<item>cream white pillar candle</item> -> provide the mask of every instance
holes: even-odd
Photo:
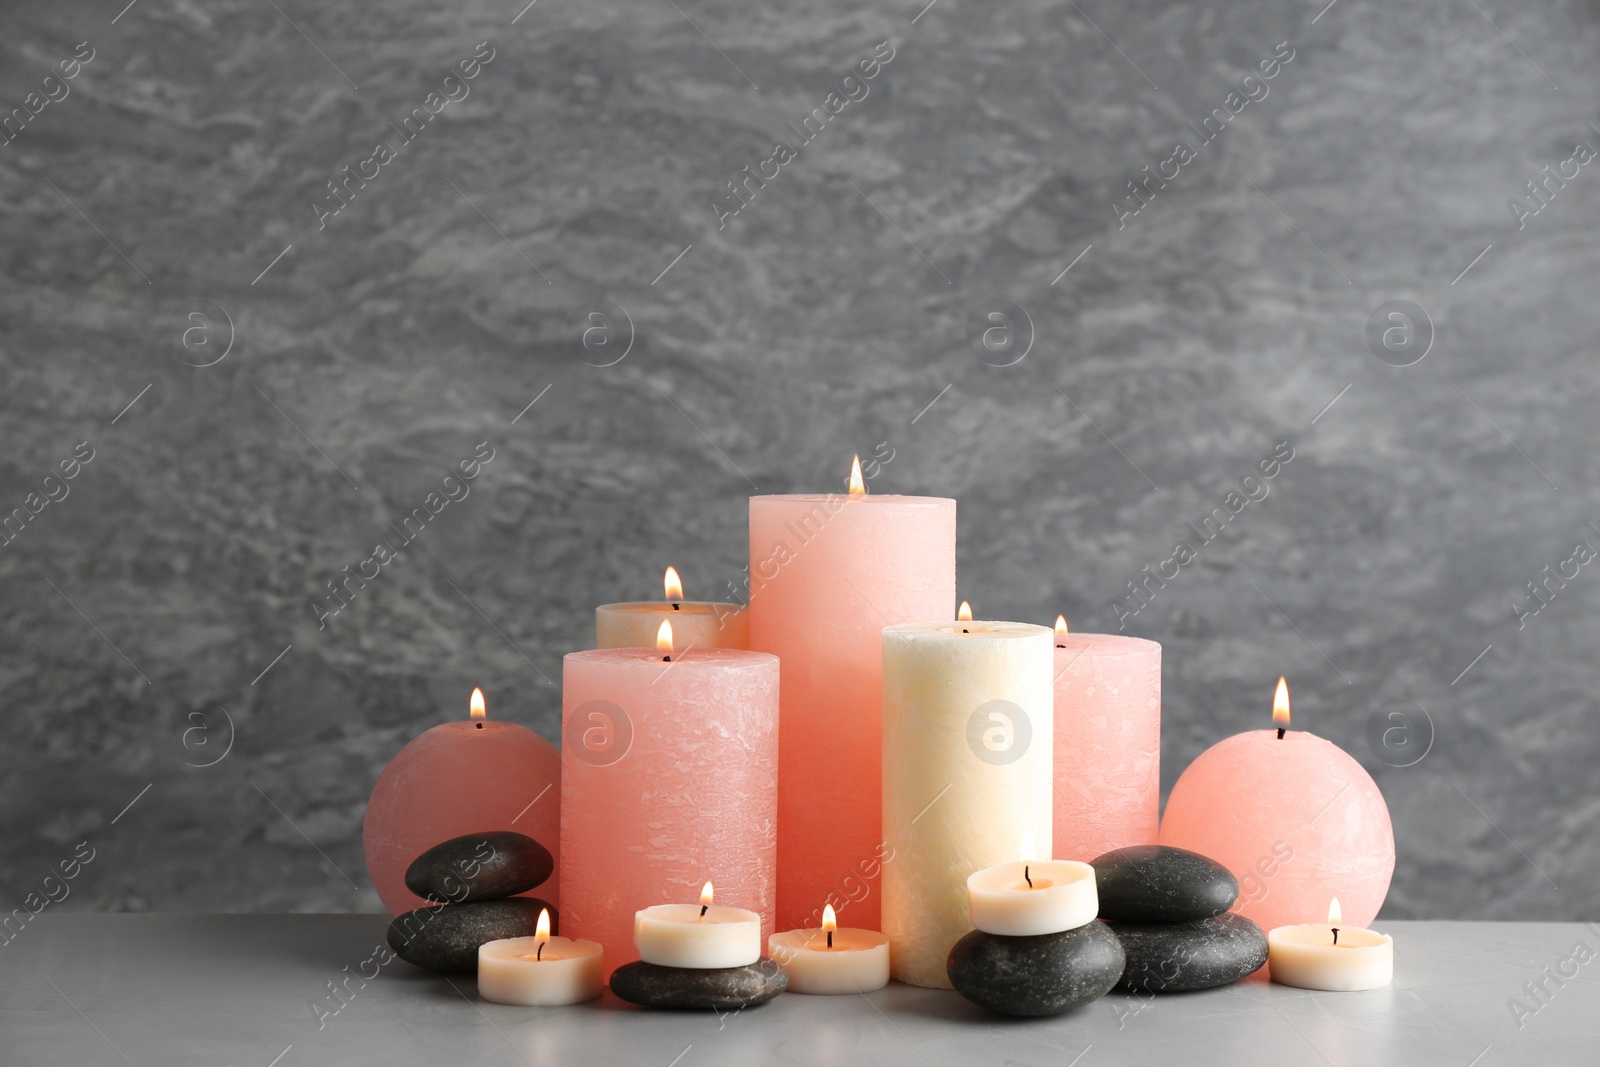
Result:
[[[745,966],[757,962],[761,955],[761,916],[750,910],[712,904],[712,884],[706,883],[699,905],[656,905],[638,911],[635,916],[634,940],[640,959],[647,963],[673,967],[703,969]]]
[[[672,624],[676,648],[686,650],[692,648],[717,648],[748,649],[749,629],[746,609],[738,604],[685,600],[681,580],[674,567],[668,567],[664,576],[664,600],[653,602],[626,602],[600,605],[596,609],[596,648],[654,647],[660,623],[665,620]]]
[[[890,938],[892,976],[908,984],[951,989],[945,962],[951,946],[970,929],[966,878],[974,871],[1026,856],[1025,842],[1037,842],[1047,851],[1052,840],[1052,632],[1046,627],[1008,622],[969,621],[894,625],[883,630],[883,827],[890,858],[882,864],[883,930]]]
[[[1098,916],[1097,885],[1093,866],[1079,861],[1034,861],[1010,862],[976,872],[967,879],[971,925],[986,933],[1010,936],[1029,936],[1062,932],[1083,926]]]
[[[1393,977],[1393,938],[1369,929],[1341,926],[1337,898],[1330,905],[1329,922],[1277,927],[1268,932],[1270,977],[1274,982],[1301,988],[1330,991],[1351,991],[1375,989],[1390,985]]]
[[[537,936],[496,940],[480,945],[478,956],[478,988],[481,999],[503,1004],[526,1006],[555,1006],[579,1003],[599,997],[603,983],[602,948],[597,942],[550,936],[548,932],[548,912],[541,912]]]
[[[832,905],[825,905],[821,929],[799,929],[773,934],[769,939],[769,954],[788,974],[787,992],[817,995],[839,995],[876,990],[886,986],[890,977],[889,938],[880,932],[853,928],[838,928]]]

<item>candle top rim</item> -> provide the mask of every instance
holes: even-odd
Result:
[[[646,906],[635,913],[636,920],[646,916],[663,921],[678,923],[685,922],[706,926],[723,926],[753,922],[760,923],[761,917],[757,912],[735,906],[715,903],[708,905],[681,903],[664,903]],[[676,917],[680,910],[686,917],[681,919]],[[700,915],[702,907],[706,909],[704,917]]]
[[[1092,865],[1083,861],[1030,859],[1009,861],[973,872],[965,881],[969,892],[1011,892],[1017,890],[1008,880],[1003,884],[983,884],[988,879],[1006,879],[1013,878],[1020,883],[1024,882],[1024,868],[1030,868],[1035,872],[1046,872],[1063,876],[1061,880],[1039,887],[1034,891],[1076,884],[1086,880],[1094,884],[1096,873]]]
[[[775,654],[750,650],[692,646],[673,650],[669,652],[650,647],[640,646],[581,650],[564,654],[563,661],[606,662],[639,666],[651,664],[661,667],[663,656],[671,656],[671,664],[690,663],[715,664],[763,669],[779,662]]]
[[[1341,943],[1336,946],[1329,941],[1325,944],[1299,940],[1291,940],[1294,945],[1315,949],[1342,950],[1356,948],[1370,948],[1393,943],[1393,936],[1368,927],[1339,924],[1337,928],[1341,936]],[[1276,935],[1281,940],[1300,933],[1323,935],[1330,935],[1335,926],[1326,922],[1312,922],[1274,927],[1266,933],[1270,943]],[[1344,941],[1346,937],[1363,935],[1375,939],[1362,944],[1349,944]]]
[[[1054,643],[1060,651],[1075,651],[1079,645],[1099,646],[1096,652],[1118,656],[1132,656],[1147,652],[1151,649],[1159,651],[1162,647],[1158,641],[1129,635],[1103,633],[1088,631],[1072,631],[1066,634],[1055,634]]]
[[[820,503],[835,499],[843,499],[855,503],[865,502],[896,503],[914,507],[921,506],[942,508],[946,505],[956,505],[956,498],[903,494],[879,494],[871,493],[852,495],[845,492],[829,493],[757,494],[750,497],[751,503],[764,502],[793,502]]]
[[[703,612],[707,609],[722,608],[739,611],[747,610],[745,605],[739,603],[686,599],[674,601],[661,599],[650,601],[627,601],[602,604],[596,607],[597,612],[608,609],[619,610],[657,610],[670,607],[674,604],[691,613]]]
[[[591,940],[554,935],[544,938],[531,935],[525,935],[517,937],[497,939],[481,943],[478,951],[489,950],[493,953],[508,953],[518,951],[526,946],[529,951],[534,951],[539,943],[544,943],[548,950],[552,945],[560,948],[579,947],[591,947],[596,950],[602,950],[603,946],[599,943]],[[504,959],[518,959],[516,955],[497,957]]]
[[[865,934],[868,943],[853,945],[837,944],[830,948],[826,942],[826,929],[818,928],[795,928],[785,931],[778,931],[769,936],[769,944],[776,943],[785,948],[836,954],[872,951],[889,943],[889,936],[880,931],[856,927],[839,927],[833,932],[840,941],[846,934],[855,939]],[[804,940],[801,944],[790,944],[797,940]],[[817,942],[817,947],[812,946],[811,942]]]
[[[883,634],[909,639],[928,638],[957,638],[971,636],[1012,639],[1025,639],[1036,638],[1042,635],[1054,637],[1053,630],[1049,627],[1034,624],[997,620],[955,620],[943,622],[917,622],[892,624],[883,628]]]

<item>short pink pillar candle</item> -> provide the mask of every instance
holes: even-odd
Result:
[[[1377,915],[1387,894],[1396,860],[1390,813],[1376,784],[1359,763],[1337,746],[1304,730],[1291,730],[1287,687],[1281,678],[1273,711],[1277,729],[1250,731],[1225,739],[1201,754],[1182,774],[1169,797],[1159,843],[1198,852],[1226,866],[1240,882],[1241,894],[1235,909],[1266,930],[1314,921],[1325,913],[1330,897],[1340,898],[1350,927],[1367,927]]]
[[[956,501],[944,498],[865,494],[857,460],[849,494],[757,496],[750,500],[750,648],[776,654],[782,660],[781,763],[778,830],[778,913],[782,929],[817,926],[822,906],[833,905],[846,925],[880,930],[879,870],[886,853],[882,827],[882,629],[896,623],[950,621],[955,607]]]
[[[369,800],[363,824],[363,845],[369,877],[383,905],[395,915],[430,904],[404,885],[405,870],[424,851],[454,837],[490,831],[515,831],[529,836],[547,848],[560,866],[559,828],[561,755],[547,740],[517,724],[487,719],[481,690],[473,690],[469,719],[434,726],[405,746],[380,775]],[[559,905],[556,878],[523,894]]]
[[[1159,835],[1161,707],[1161,645],[1150,640],[1110,634],[1069,633],[1065,619],[1058,616],[1055,630],[1053,855],[1056,860],[1092,861],[1107,852],[1124,847],[1155,844]]]
[[[618,967],[640,958],[634,942],[635,913],[666,899],[692,898],[706,880],[715,881],[718,902],[756,912],[761,918],[761,940],[772,932],[776,897],[776,839],[778,763],[778,659],[769,654],[739,650],[697,648],[675,652],[665,649],[618,648],[571,653],[564,658],[561,838],[562,933],[604,945],[606,978]]]

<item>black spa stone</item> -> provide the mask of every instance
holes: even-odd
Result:
[[[440,972],[471,972],[476,970],[478,946],[493,940],[536,935],[539,912],[548,907],[551,915],[551,934],[558,933],[559,918],[556,910],[543,901],[532,897],[462,904],[446,904],[420,908],[395,917],[387,929],[387,943],[399,957],[419,967]]]
[[[443,902],[462,903],[499,899],[525,892],[545,882],[554,870],[553,856],[542,844],[522,834],[508,831],[493,831],[456,837],[426,850],[411,863],[406,872],[405,883],[409,890],[424,899]]]
[[[1240,914],[1231,912],[1190,923],[1111,923],[1109,927],[1121,943],[1127,961],[1118,988],[1133,993],[1181,992],[1208,989],[1228,984],[1257,971],[1268,959],[1268,941],[1258,924]]]
[[[1123,950],[1118,940],[1106,925],[1096,920],[1082,927],[1059,933],[1030,936],[1005,936],[972,931],[955,944],[947,958],[947,972],[956,990],[975,1003],[997,1013],[1019,1016],[1040,1016],[1056,1014],[1094,1001],[1115,986],[1123,970]]]
[[[1224,913],[1234,904],[1239,892],[1237,880],[1224,866],[1195,852],[1166,846],[1134,846],[1109,852],[1090,862],[1095,869],[1101,919],[1143,922],[1191,922]]]
[[[784,991],[789,983],[787,973],[772,959],[763,956],[756,963],[739,967],[696,969],[665,966],[636,961],[617,968],[610,980],[611,991],[619,998],[640,1005],[657,1008],[725,1011],[765,1004]]]

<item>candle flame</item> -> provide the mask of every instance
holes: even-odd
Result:
[[[1287,729],[1290,725],[1290,701],[1288,688],[1284,677],[1280,677],[1275,693],[1273,704],[1273,724],[1280,729]]]
[[[481,720],[486,718],[486,710],[484,697],[480,688],[474,688],[470,701],[470,719],[475,720]]]
[[[860,461],[858,453],[853,459],[852,468],[849,479],[849,496],[860,496],[866,494]]]
[[[712,904],[714,900],[714,891],[712,881],[707,881],[702,888],[700,895],[700,903],[704,906],[708,906]]]
[[[656,640],[656,647],[658,651],[670,653],[673,649],[673,633],[670,620],[663,619],[658,629]]]
[[[958,621],[972,621],[974,616],[969,601],[962,600],[958,612]]]
[[[831,904],[825,904],[822,920],[822,929],[826,932],[831,932],[837,930],[837,921],[835,912]]]
[[[548,908],[542,908],[536,925],[536,939],[539,944],[549,944],[551,926]]]
[[[1342,921],[1342,911],[1338,900],[1335,896],[1330,902],[1328,914],[1328,923],[1333,926],[1339,925]]]
[[[673,566],[668,566],[665,571],[664,579],[665,599],[674,602],[683,600],[684,596],[682,583],[679,574]]]
[[[1058,637],[1066,636],[1069,632],[1068,624],[1063,615],[1058,615],[1054,627],[1055,635]]]

